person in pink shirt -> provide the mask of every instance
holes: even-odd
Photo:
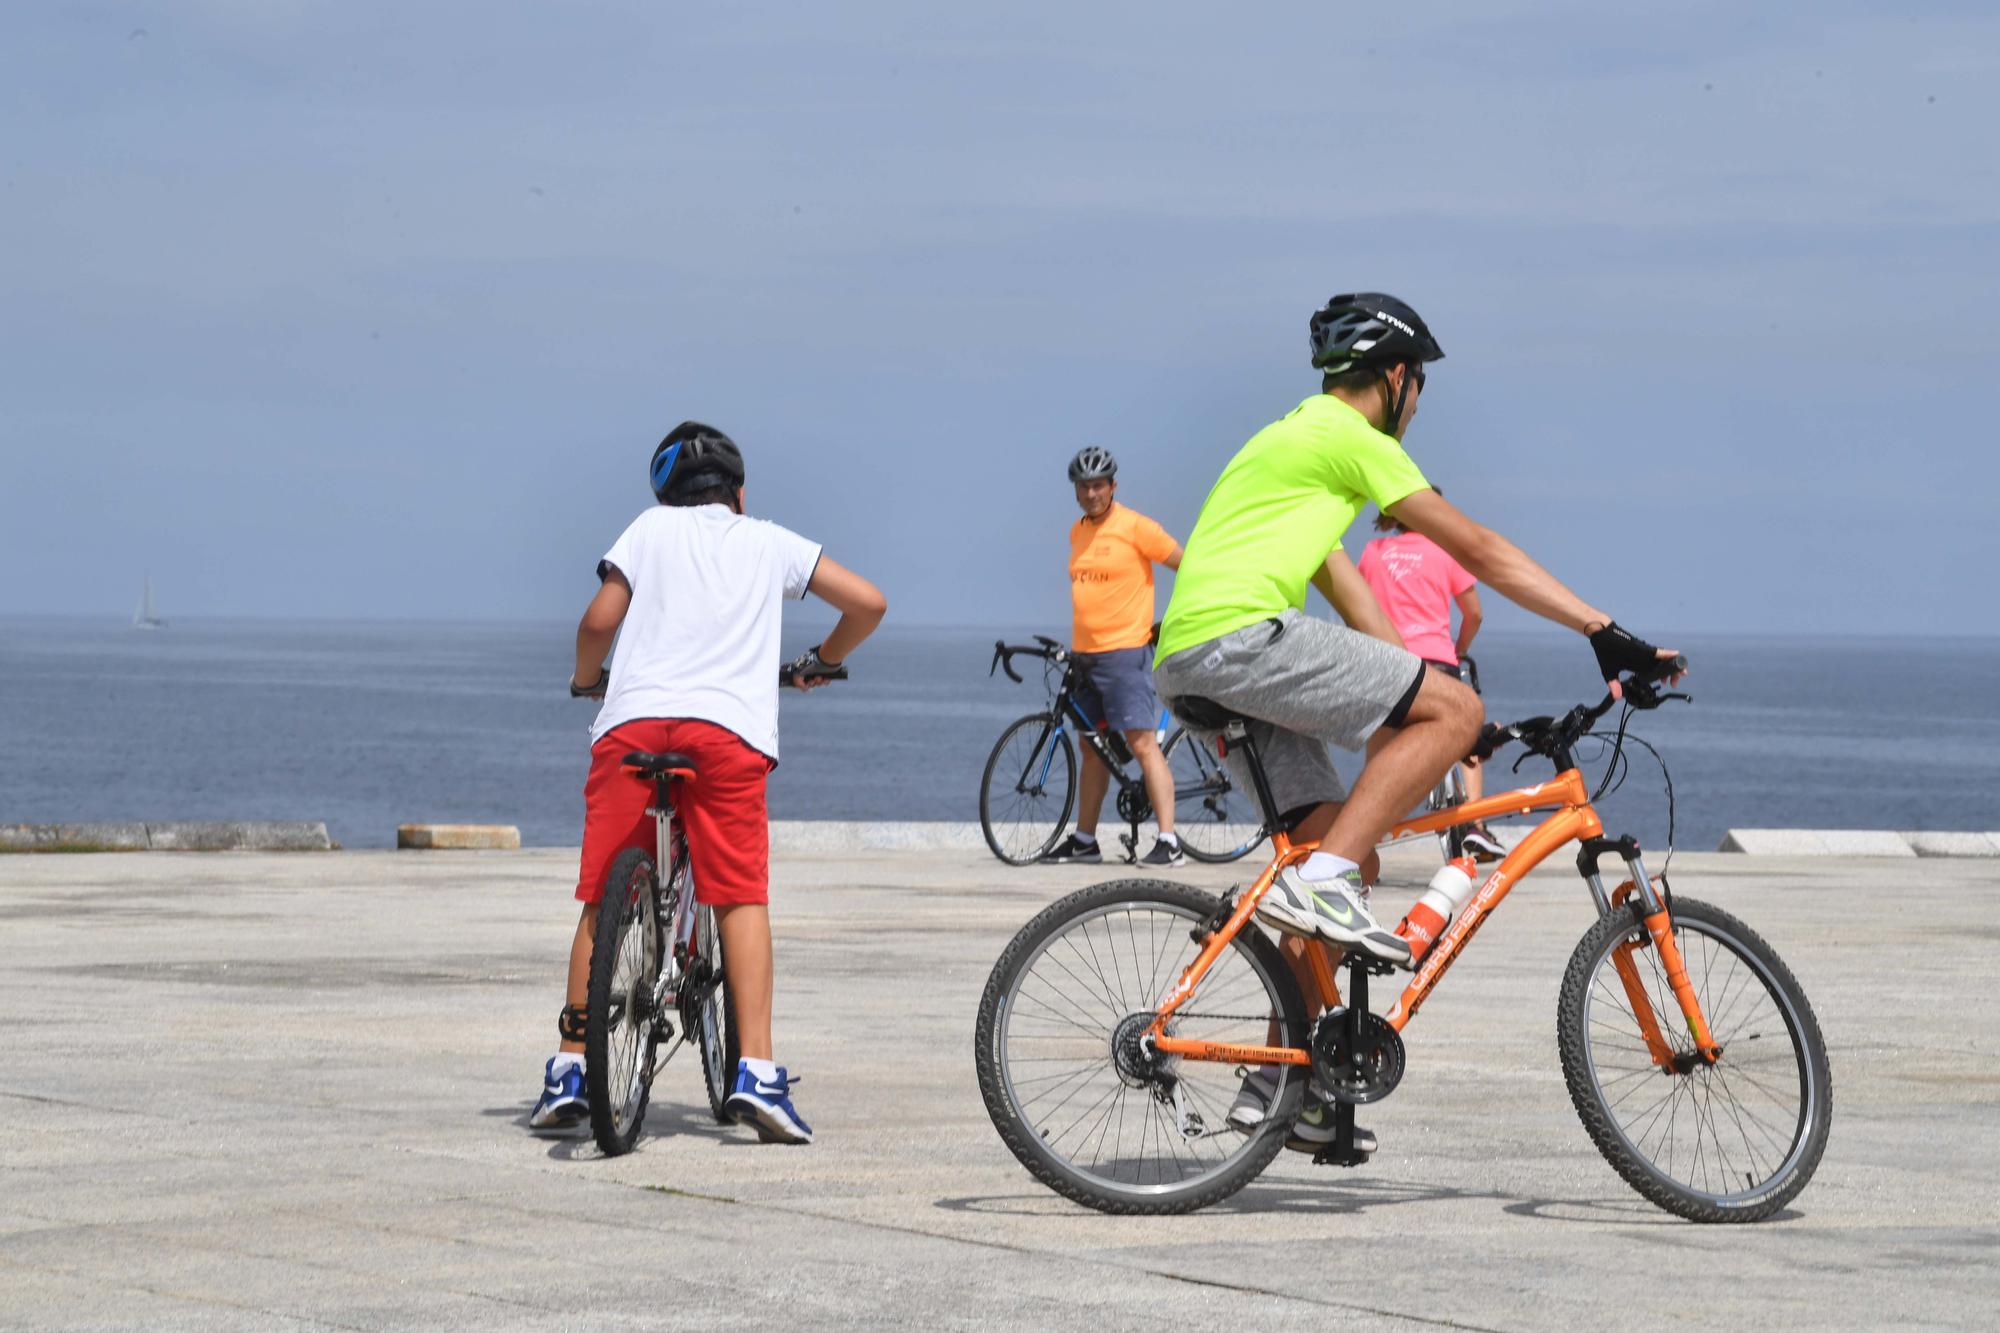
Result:
[[[1376,530],[1391,534],[1365,545],[1357,569],[1408,648],[1435,669],[1478,688],[1476,668],[1466,655],[1483,619],[1475,580],[1453,557],[1424,535],[1408,530],[1385,512],[1375,519]],[[1467,846],[1482,860],[1497,858],[1505,851],[1482,822],[1467,828]],[[1477,760],[1462,760],[1468,801],[1477,799],[1483,794],[1483,777]],[[1451,610],[1454,603],[1461,614],[1457,636],[1451,634]]]

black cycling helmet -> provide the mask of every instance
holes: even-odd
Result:
[[[1384,293],[1353,293],[1334,296],[1309,322],[1313,366],[1329,375],[1362,368],[1382,368],[1406,362],[1422,363],[1442,359],[1445,354],[1419,315],[1407,304]]]
[[[1073,483],[1094,479],[1116,477],[1117,462],[1108,450],[1092,445],[1079,451],[1069,463],[1067,471],[1069,480]]]
[[[725,433],[703,423],[688,420],[675,427],[655,449],[648,472],[656,499],[665,504],[674,498],[721,487],[732,490],[745,484],[745,467],[741,451]]]
[[[1409,305],[1384,293],[1350,293],[1335,296],[1312,316],[1309,325],[1313,367],[1331,376],[1358,370],[1372,370],[1382,374],[1396,364],[1416,365],[1442,359],[1444,352],[1419,315]],[[1386,405],[1385,432],[1394,434],[1414,379],[1421,386],[1421,371],[1405,378],[1401,389]]]

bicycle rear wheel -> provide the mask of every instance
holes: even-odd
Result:
[[[1566,1082],[1582,1123],[1606,1159],[1635,1190],[1660,1208],[1697,1222],[1744,1222],[1765,1218],[1794,1198],[1810,1179],[1826,1146],[1831,1116],[1830,1070],[1822,1034],[1801,987],[1768,944],[1736,918],[1712,905],[1677,895],[1672,901],[1675,936],[1711,1034],[1724,1053],[1713,1066],[1700,1059],[1658,956],[1634,908],[1623,908],[1600,920],[1576,947],[1560,990],[1558,1038]],[[1672,1070],[1661,1070],[1651,1059],[1632,997],[1614,963],[1627,943],[1637,982],[1658,1031],[1679,1058]]]
[[[1031,864],[1056,845],[1066,827],[1076,795],[1076,756],[1072,741],[1052,713],[1027,716],[1010,725],[996,744],[986,764],[980,790],[981,827],[992,852],[1011,866]]]
[[[646,1113],[658,1034],[653,998],[662,962],[662,911],[654,862],[642,849],[626,849],[612,862],[599,903],[591,959],[585,1039],[585,1079],[593,1134],[602,1152],[614,1156],[631,1151]]]
[[[1193,888],[1156,880],[1123,880],[1073,893],[1043,910],[1023,928],[998,959],[982,996],[975,1035],[976,1069],[985,1106],[1004,1143],[1037,1179],[1070,1199],[1111,1213],[1177,1214],[1209,1205],[1243,1188],[1280,1152],[1300,1109],[1307,1077],[1305,1066],[1276,1065],[1277,1091],[1262,1121],[1246,1133],[1232,1127],[1227,1116],[1239,1089],[1237,1065],[1158,1055],[1143,1039],[1159,1004],[1197,954],[1218,900]],[[1252,925],[1233,938],[1168,1027],[1172,1035],[1240,1045],[1301,1047],[1307,1040],[1307,1018],[1295,981],[1276,947]]]
[[[727,984],[720,939],[712,907],[702,906],[696,909],[693,952],[696,964],[691,970],[695,977],[683,985],[700,984],[705,990],[691,1022],[700,1048],[705,1086],[712,1116],[720,1123],[734,1123],[734,1116],[725,1112],[724,1103],[729,1096],[740,1056],[733,1001]]]
[[[1164,751],[1174,783],[1175,824],[1180,843],[1188,855],[1201,862],[1222,863],[1240,859],[1260,844],[1266,835],[1254,798],[1237,789],[1225,764],[1197,738],[1178,726],[1168,737]]]

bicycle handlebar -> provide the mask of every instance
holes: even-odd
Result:
[[[571,698],[603,699],[608,680],[608,669],[601,669],[597,682],[587,689],[579,687],[572,681],[569,687]],[[807,679],[844,680],[849,678],[848,670],[844,665],[823,671],[811,673]],[[782,689],[796,686],[796,675],[792,664],[785,664],[779,670],[779,684]]]
[[[1009,645],[1002,641],[996,641],[992,661],[989,667],[989,677],[993,675],[996,669],[1002,671],[1015,683],[1022,683],[1024,678],[1015,671],[1012,664],[1012,658],[1017,655],[1034,656],[1046,661],[1060,661],[1068,656],[1067,649],[1057,641],[1040,635],[1034,635],[1037,646]]]
[[[1658,690],[1657,684],[1688,670],[1685,655],[1660,660],[1651,670],[1622,677],[1617,695],[1609,691],[1596,706],[1578,705],[1560,719],[1544,715],[1509,724],[1486,724],[1471,756],[1484,761],[1509,742],[1519,741],[1532,753],[1550,755],[1575,743],[1591,726],[1621,700],[1636,710],[1650,710],[1669,700],[1689,700],[1686,694]]]
[[[804,679],[834,681],[849,679],[849,670],[842,665],[808,673]],[[779,682],[781,688],[791,688],[797,685],[799,676],[791,663],[780,667]]]

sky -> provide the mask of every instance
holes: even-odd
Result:
[[[1123,499],[1185,537],[1216,474],[1243,440],[1317,389],[1305,343],[1309,313],[1335,291],[1388,289],[1421,311],[1445,347],[1406,445],[1434,482],[1637,632],[1992,633],[2000,247],[2000,11],[1969,3],[1616,6],[1488,0],[1386,9],[1321,4],[551,5],[53,1],[6,6],[0,38],[0,614],[128,615],[148,574],[166,617],[572,618],[590,596],[596,558],[651,499],[644,477],[653,443],[686,416],[727,429],[747,454],[749,509],[807,534],[886,589],[898,624],[1066,624],[1067,458],[1088,443],[1117,453]]]

